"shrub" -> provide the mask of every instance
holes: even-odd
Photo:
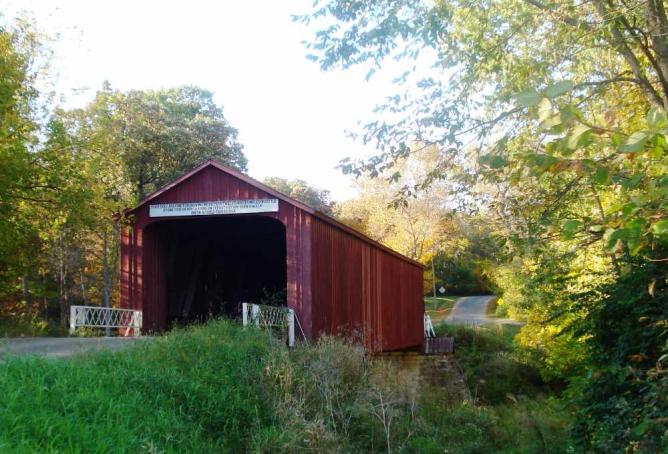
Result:
[[[457,361],[462,368],[467,383],[474,400],[483,404],[510,403],[522,396],[535,396],[549,392],[548,384],[543,381],[539,371],[515,345],[514,339],[520,328],[516,326],[507,325],[474,327],[441,325],[440,332],[454,337]]]

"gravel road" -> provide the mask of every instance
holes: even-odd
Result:
[[[486,314],[487,306],[495,299],[495,295],[486,295],[484,296],[472,296],[459,298],[448,316],[444,321],[451,324],[479,325],[489,323],[519,323],[515,321],[506,319],[499,319],[489,318]]]
[[[44,337],[42,338],[12,338],[0,339],[0,358],[9,355],[36,355],[53,358],[65,357],[96,350],[105,349],[116,349],[131,345],[139,340],[146,339],[146,337],[132,338],[134,337],[105,337],[93,338],[73,337],[55,338]]]

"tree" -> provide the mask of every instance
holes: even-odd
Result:
[[[265,184],[286,195],[304,203],[317,210],[328,215],[332,215],[332,208],[333,204],[330,199],[330,190],[319,189],[309,185],[304,180],[298,179],[286,180],[288,179],[277,177],[269,177],[262,180]]]
[[[443,184],[435,184],[412,197],[400,200],[396,197],[402,189],[422,179],[433,165],[437,150],[433,148],[424,148],[407,159],[403,159],[396,163],[393,174],[384,174],[384,178],[375,178],[366,173],[354,180],[360,197],[343,202],[337,207],[336,214],[342,221],[366,234],[372,238],[416,260],[426,263],[430,261],[440,246],[441,236],[444,231],[444,221],[447,211],[447,186]]]
[[[441,150],[443,166],[436,167],[423,183],[428,184],[455,166],[461,167],[462,186],[476,188],[471,179],[494,183],[496,208],[512,210],[512,203],[523,207],[530,184],[517,191],[511,187],[528,172],[532,178],[550,179],[549,183],[532,189],[539,204],[567,207],[569,197],[586,197],[592,206],[598,206],[601,197],[592,193],[592,187],[630,163],[628,153],[642,152],[652,135],[646,132],[632,133],[645,125],[644,116],[650,106],[654,107],[649,131],[660,132],[668,94],[665,83],[668,65],[665,38],[659,31],[667,19],[660,3],[575,3],[566,1],[549,4],[534,1],[456,2],[443,1],[430,4],[415,0],[359,2],[332,1],[319,4],[311,15],[300,18],[307,23],[329,15],[338,23],[319,32],[310,47],[323,69],[369,63],[376,68],[388,57],[415,59],[425,49],[430,49],[408,73],[419,71],[427,61],[439,70],[434,76],[425,77],[415,82],[419,95],[393,96],[376,110],[385,116],[366,125],[364,142],[376,141],[381,153],[365,162],[342,161],[344,172],[375,174],[391,166],[393,161],[411,153],[411,143],[437,144]],[[634,171],[648,171],[651,176],[661,175],[665,164],[656,159],[642,160]],[[657,228],[650,221],[641,230],[651,238]],[[514,171],[499,175],[507,163],[516,164]],[[575,170],[588,178],[568,178]],[[410,79],[406,73],[398,79],[401,84]],[[621,178],[626,180],[628,172],[623,169]],[[618,150],[620,143],[627,143],[628,147]],[[536,226],[523,224],[525,231]],[[553,219],[558,225],[566,219]]]
[[[2,164],[0,168],[0,248],[3,252],[1,262],[9,261],[17,257],[22,243],[20,239],[27,229],[25,221],[20,214],[21,203],[38,197],[39,178],[33,165],[33,157],[30,152],[37,139],[36,133],[38,128],[33,115],[33,108],[37,95],[34,85],[34,76],[32,62],[35,45],[30,34],[4,28],[0,28],[0,160]]]
[[[535,90],[550,87],[549,94],[570,91],[582,100],[585,106],[596,107],[604,97],[608,108],[616,107],[644,111],[650,105],[665,109],[668,96],[666,89],[668,54],[664,50],[666,43],[660,29],[668,23],[662,5],[656,2],[552,2],[505,0],[486,2],[477,0],[425,2],[418,0],[400,0],[359,2],[333,1],[317,2],[314,13],[300,17],[306,23],[328,17],[336,21],[334,25],[320,31],[309,47],[313,58],[325,69],[369,63],[375,70],[389,57],[412,59],[421,56],[420,65],[406,66],[407,72],[425,73],[424,63],[433,63],[438,71],[416,82],[422,96],[389,98],[381,110],[402,113],[394,123],[379,121],[368,124],[366,140],[378,139],[385,153],[367,164],[376,165],[407,150],[407,138],[436,143],[456,151],[473,137],[488,142],[490,132],[509,131],[526,120],[526,106],[515,97],[524,90],[523,100],[536,98]],[[410,78],[405,74],[399,80],[402,84]]]
[[[405,59],[407,71],[397,79],[400,84],[416,83],[404,94],[390,97],[377,110],[381,117],[366,125],[362,140],[378,144],[379,154],[364,162],[342,161],[344,172],[381,174],[414,150],[413,142],[438,145],[444,166],[435,168],[417,188],[423,188],[447,173],[481,210],[499,218],[499,231],[505,238],[509,261],[499,281],[504,290],[504,302],[528,319],[520,340],[538,353],[546,374],[579,375],[582,412],[577,434],[584,450],[656,449],[666,430],[667,402],[651,398],[655,393],[666,395],[665,381],[657,379],[665,359],[668,332],[652,328],[668,317],[663,301],[668,290],[666,266],[668,174],[668,78],[668,23],[663,2],[588,2],[519,0],[422,2],[418,0],[355,2],[336,0],[317,4],[314,13],[300,18],[306,23],[327,17],[327,23],[311,43],[312,57],[325,69],[369,63],[374,71],[388,58]],[[637,399],[620,407],[617,394],[632,390]],[[623,313],[638,313],[644,326],[627,323]],[[633,297],[623,289],[632,283],[636,293]],[[425,64],[434,69],[424,77]]]
[[[0,295],[14,314],[23,313],[65,324],[71,304],[101,304],[109,307],[118,295],[117,276],[119,235],[118,212],[206,158],[214,158],[240,170],[245,170],[246,161],[234,129],[229,126],[210,92],[196,87],[183,87],[171,90],[118,92],[106,85],[86,108],[70,110],[54,109],[43,124],[36,120],[38,109],[46,111],[48,106],[38,106],[33,63],[38,51],[36,38],[26,30],[5,31],[0,32],[1,79],[0,102],[0,153],[4,161],[0,174],[0,283]]]
[[[40,94],[36,87],[37,78],[43,68],[36,62],[48,60],[48,56],[43,50],[40,39],[29,22],[19,20],[0,26],[0,160],[2,164],[0,168],[0,296],[3,302],[3,312],[8,308],[19,314],[25,314],[25,304],[32,302],[36,285],[31,283],[29,273],[40,264],[36,252],[40,247],[39,232],[36,227],[37,216],[32,207],[45,210],[56,202],[57,189],[50,178],[51,160],[39,149],[40,128],[38,114],[41,107]]]
[[[451,294],[476,294],[489,292],[491,286],[490,277],[500,251],[497,241],[492,236],[491,223],[484,215],[470,216],[458,211],[458,206],[455,202],[456,189],[449,182],[441,180],[420,191],[413,190],[415,183],[424,179],[426,174],[437,165],[438,151],[435,147],[425,147],[398,161],[391,171],[373,178],[368,175],[361,176],[354,180],[359,196],[336,205],[335,215],[343,222],[391,248],[428,266],[425,272],[425,291],[434,291],[434,287],[443,285]],[[409,188],[414,192],[411,197],[402,198],[401,194]]]
[[[73,133],[81,138],[111,148],[121,156],[127,177],[133,186],[135,201],[139,200],[181,174],[207,159],[212,158],[244,172],[247,168],[247,161],[237,140],[237,131],[229,125],[223,114],[223,109],[215,104],[212,93],[199,87],[187,86],[167,90],[121,92],[112,90],[107,83],[86,108],[70,112]]]

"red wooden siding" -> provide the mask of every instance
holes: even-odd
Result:
[[[422,267],[397,257],[371,244],[359,240],[345,231],[320,220],[315,220],[312,228],[313,254],[312,265],[313,325],[314,335],[344,331],[362,335],[366,348],[375,351],[387,351],[422,345],[423,339],[423,302]]]
[[[402,349],[421,345],[423,340],[422,266],[370,240],[359,233],[247,177],[213,162],[207,162],[144,200],[141,204],[125,213],[133,220],[132,225],[122,229],[121,248],[121,306],[142,309],[145,330],[165,330],[167,322],[163,248],[158,246],[160,230],[150,227],[164,220],[187,218],[149,218],[149,200],[151,204],[246,199],[279,198],[278,213],[260,213],[252,216],[267,216],[281,221],[286,229],[287,303],[295,311],[306,336],[312,338],[325,333],[356,332],[362,334],[366,347],[374,351]]]

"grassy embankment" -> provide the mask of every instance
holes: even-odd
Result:
[[[434,323],[444,320],[449,314],[459,296],[447,295],[446,296],[432,297],[427,296],[424,298],[425,302],[425,312],[430,315]]]
[[[525,376],[521,369],[502,367],[500,356],[487,374],[504,374],[503,386],[511,386],[512,400],[486,385],[473,388],[477,403],[454,402],[440,390],[417,389],[382,362],[364,357],[359,348],[337,339],[325,338],[316,344],[289,351],[265,333],[244,329],[225,321],[215,321],[205,326],[183,329],[124,350],[54,361],[36,358],[10,358],[0,365],[0,452],[215,452],[228,451],[297,452],[316,449],[320,452],[343,452],[364,451],[449,452],[563,452],[567,443],[565,431],[568,420],[556,401],[541,397],[540,383],[531,388],[526,398],[507,380],[513,375]],[[476,380],[473,371],[484,369],[478,361],[502,344],[495,335],[463,330],[456,333],[461,352],[480,352],[468,359],[463,353],[459,356],[470,383]]]

